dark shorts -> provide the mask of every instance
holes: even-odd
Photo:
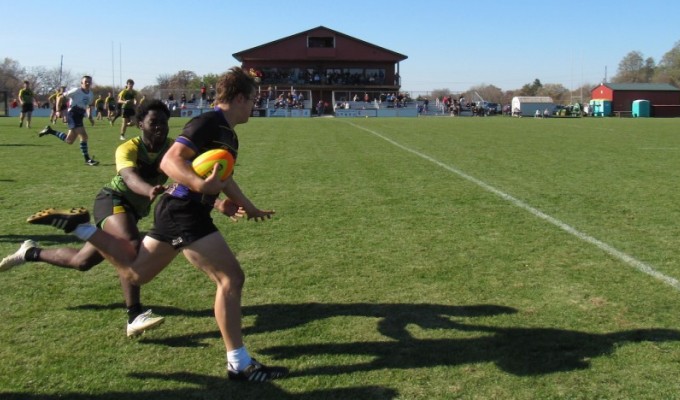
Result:
[[[132,218],[135,224],[141,219],[135,212],[133,207],[127,202],[120,192],[115,191],[109,188],[104,188],[96,195],[93,211],[93,215],[95,223],[100,229],[103,221],[110,216],[117,214],[124,213],[128,214],[130,218]]]
[[[20,112],[25,113],[32,112],[34,111],[34,107],[33,103],[23,103],[21,107],[22,111]]]
[[[131,119],[135,114],[136,113],[134,109],[128,108],[123,108],[122,112],[123,118],[127,119]]]
[[[210,214],[213,206],[208,206],[194,200],[177,198],[169,195],[163,195],[157,202],[155,209],[155,219],[153,228],[149,231],[147,235],[157,240],[170,244],[176,249],[186,246],[218,230],[214,224]]]
[[[83,127],[83,120],[86,114],[86,110],[75,106],[68,110],[68,114],[67,121],[69,129],[74,129],[78,127]]]

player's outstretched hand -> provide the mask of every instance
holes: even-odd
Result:
[[[246,215],[245,210],[240,206],[228,199],[223,200],[217,199],[214,204],[214,208],[223,214],[228,216],[233,222],[238,222],[238,220]]]
[[[249,212],[247,212],[247,220],[255,220],[255,222],[263,221],[266,219],[270,219],[273,214],[275,214],[275,210],[262,210],[256,209],[256,210]]]
[[[157,196],[163,193],[167,189],[166,186],[162,185],[154,185],[150,190],[148,195],[150,200],[153,202]]]

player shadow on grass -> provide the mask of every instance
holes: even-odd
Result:
[[[554,328],[499,327],[469,323],[471,318],[517,313],[513,308],[495,305],[452,306],[431,304],[308,303],[304,304],[274,304],[243,307],[244,317],[254,317],[254,323],[243,328],[245,336],[296,328],[314,321],[337,317],[362,317],[376,319],[378,332],[391,340],[283,346],[260,349],[256,351],[273,359],[292,359],[311,356],[344,355],[368,356],[373,361],[349,365],[316,367],[291,372],[291,376],[322,375],[333,375],[385,369],[403,369],[458,365],[483,362],[493,362],[502,370],[518,376],[527,376],[585,369],[590,366],[590,359],[610,354],[624,343],[680,341],[680,331],[665,329],[640,329],[601,334]],[[140,343],[179,347],[208,347],[208,340],[220,339],[220,333],[216,330],[157,339],[150,335],[140,339]],[[212,309],[188,311],[159,305],[152,308],[167,317],[175,315],[212,318]],[[462,338],[427,338],[429,330],[435,330],[440,337],[445,330],[465,332]],[[80,306],[80,308],[120,307],[121,304]],[[417,337],[410,333],[410,325],[421,328]]]
[[[7,143],[5,144],[0,144],[0,147],[46,147],[49,145],[42,144],[22,143]]]
[[[328,398],[345,399],[365,399],[388,400],[397,398],[398,394],[396,390],[377,386],[366,386],[308,391],[294,394],[285,391],[272,382],[262,383],[233,382],[223,378],[185,372],[171,373],[129,373],[128,377],[145,382],[154,379],[192,385],[192,387],[185,387],[177,389],[165,389],[144,391],[138,390],[128,392],[80,393],[75,392],[50,394],[8,393],[0,392],[0,398],[4,400],[55,400],[59,399],[80,400],[147,400],[154,399],[175,400],[198,399],[270,399],[315,400]],[[137,385],[136,380],[130,383]]]
[[[547,328],[500,327],[469,323],[471,318],[516,313],[514,308],[495,305],[452,306],[427,304],[325,304],[314,303],[310,304],[277,304],[243,307],[243,315],[255,317],[254,324],[243,329],[246,335],[296,328],[314,321],[337,317],[366,317],[376,319],[378,332],[392,340],[350,342],[271,347],[257,350],[275,360],[327,355],[354,355],[371,357],[371,362],[334,366],[324,366],[292,371],[291,376],[334,375],[385,369],[403,369],[458,365],[483,362],[493,362],[502,370],[517,376],[529,376],[590,368],[590,359],[611,354],[622,344],[648,341],[653,342],[680,341],[680,331],[665,329],[640,329],[600,334],[565,329]],[[202,346],[203,339],[219,339],[219,332],[215,331],[162,339],[143,338],[142,343],[189,347]],[[465,333],[462,338],[429,338],[428,329],[440,336],[447,330]],[[421,328],[417,337],[410,333],[412,325]],[[212,316],[212,309],[195,313],[202,316]]]
[[[292,372],[292,376],[301,375],[334,375],[386,369],[400,369],[423,368],[489,362],[495,363],[500,369],[517,376],[529,376],[584,369],[590,367],[590,359],[610,354],[622,344],[648,341],[653,342],[680,341],[680,331],[667,329],[640,329],[601,334],[554,328],[520,328],[470,324],[461,317],[472,317],[516,312],[508,307],[488,305],[463,307],[405,304],[384,305],[357,304],[353,315],[379,317],[378,332],[396,341],[350,342],[271,347],[258,351],[275,360],[324,355],[353,355],[372,358],[369,362],[348,365],[316,367]],[[250,333],[286,328],[286,320],[293,318],[309,321],[321,318],[352,314],[349,306],[328,304],[319,306],[328,310],[328,315],[316,312],[308,305],[302,305],[291,311],[289,305],[252,307],[248,311],[257,313],[258,317]],[[433,339],[414,337],[407,329],[407,325],[416,325],[424,329],[447,329],[466,332],[463,338],[445,339]],[[428,336],[428,332],[424,330],[418,336]]]

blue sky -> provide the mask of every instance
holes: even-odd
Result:
[[[504,90],[516,89],[538,78],[543,83],[559,83],[570,89],[586,84],[596,84],[615,75],[620,61],[632,50],[658,61],[680,40],[680,2],[673,0],[536,1],[532,0],[420,1],[383,0],[363,1],[247,1],[215,0],[181,1],[170,0],[60,1],[24,0],[3,3],[5,37],[0,46],[0,58],[10,57],[25,67],[58,67],[62,56],[65,69],[76,75],[92,73],[96,84],[119,84],[132,77],[139,88],[155,84],[159,75],[190,69],[198,74],[220,73],[237,64],[232,54],[321,25],[408,56],[400,65],[403,90],[419,92],[445,88],[455,91],[463,91],[480,84],[492,84]]]

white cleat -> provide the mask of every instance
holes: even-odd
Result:
[[[147,330],[152,329],[158,326],[164,322],[164,317],[157,316],[152,313],[150,309],[145,312],[137,316],[133,322],[127,324],[127,337],[134,337],[142,334]]]
[[[38,244],[32,240],[26,240],[15,253],[4,258],[0,262],[0,272],[7,271],[26,262],[25,257],[27,250],[31,248],[38,247]]]

